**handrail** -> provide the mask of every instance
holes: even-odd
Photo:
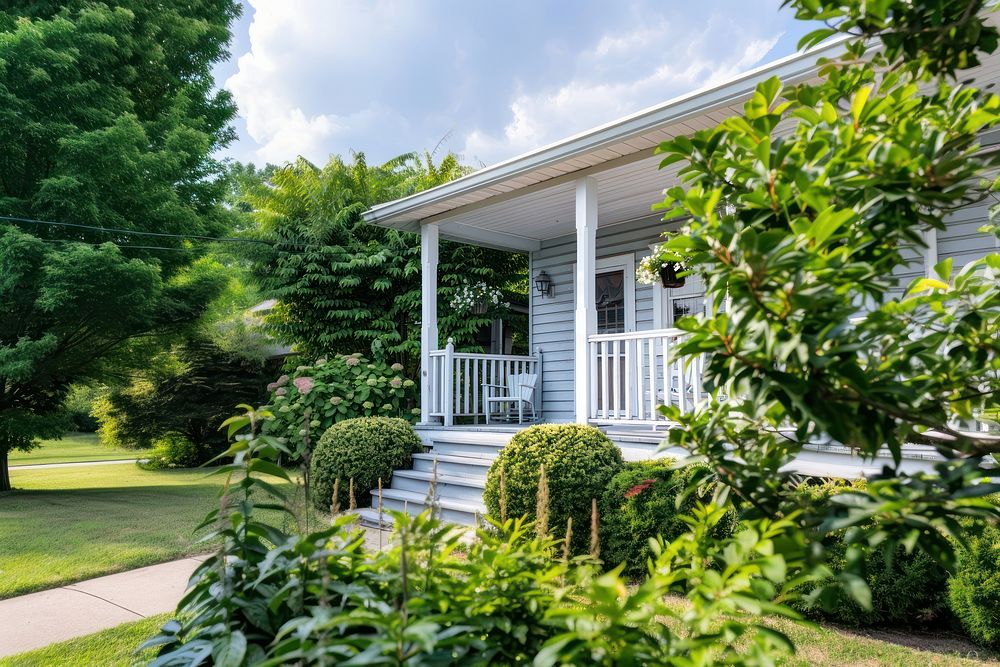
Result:
[[[474,360],[499,361],[523,361],[528,362],[533,361],[537,361],[537,357],[533,356],[519,355],[487,354],[479,353],[453,352],[452,354],[454,358],[458,358]],[[429,352],[431,357],[445,357],[448,351],[443,349]]]
[[[687,335],[689,332],[676,328],[666,328],[660,329],[604,334],[593,334],[588,337],[588,342],[596,342],[658,338],[668,336],[680,336]]]

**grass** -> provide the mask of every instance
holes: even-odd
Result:
[[[134,654],[136,647],[156,633],[170,615],[163,614],[128,623],[96,633],[6,658],[0,658],[0,667],[78,667],[82,665],[98,665],[102,667],[127,667],[138,661],[153,657],[152,649],[138,656]]]
[[[844,667],[852,665],[909,667],[916,665],[932,665],[944,667],[971,667],[997,663],[969,656],[968,652],[955,648],[965,643],[956,641],[950,653],[946,646],[935,650],[923,650],[826,628],[807,628],[780,621],[776,624],[793,638],[799,650],[795,656],[779,660],[778,664],[790,667]],[[136,647],[154,634],[170,615],[161,615],[125,624],[94,634],[0,660],[0,667],[69,667],[79,665],[100,665],[104,667],[127,667],[137,659],[133,652]],[[141,659],[151,658],[151,654],[137,656]],[[954,653],[965,652],[965,657]]]
[[[208,511],[217,504],[217,492],[224,477],[210,476],[204,469],[151,471],[132,465],[119,465],[11,470],[11,478],[16,490],[0,496],[0,599],[94,577],[140,567],[210,550],[213,545],[199,544],[193,530]]]
[[[870,665],[905,667],[920,665],[950,667],[967,667],[998,664],[990,652],[975,646],[966,639],[952,635],[932,635],[885,631],[869,631],[869,637],[860,632],[844,631],[827,627],[809,628],[780,621],[773,624],[787,634],[797,646],[796,655],[777,661],[780,665],[791,667]]]
[[[11,466],[59,463],[121,460],[138,458],[144,454],[144,450],[130,450],[103,446],[95,433],[70,433],[59,440],[43,440],[41,446],[29,452],[14,451],[10,453],[9,462]]]
[[[775,662],[783,667],[831,667],[866,666],[907,667],[918,665],[949,667],[969,667],[987,665],[1000,665],[991,651],[977,646],[964,637],[949,633],[928,633],[873,629],[842,629],[830,626],[802,625],[786,619],[770,618],[765,624],[789,636],[796,648],[795,654],[782,656]],[[686,608],[688,602],[678,595],[671,599],[671,605],[680,612]],[[666,622],[672,626],[676,623],[671,619]]]

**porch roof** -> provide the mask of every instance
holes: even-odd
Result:
[[[599,196],[599,227],[651,216],[651,205],[662,198],[662,191],[673,183],[677,168],[660,171],[654,149],[664,140],[713,126],[725,118],[742,112],[742,106],[759,82],[776,75],[787,83],[801,82],[815,76],[817,58],[838,54],[843,38],[784,58],[736,76],[722,84],[706,87],[478,171],[432,189],[374,207],[364,214],[366,222],[416,232],[422,223],[439,223],[441,237],[473,244],[511,250],[538,250],[542,241],[574,233],[574,180],[589,175],[597,179]]]

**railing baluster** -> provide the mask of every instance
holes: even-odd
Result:
[[[611,400],[611,404],[615,406],[614,415],[616,419],[621,419],[619,412],[621,409],[621,359],[621,353],[618,346],[622,342],[617,339],[611,347],[611,388],[613,391]]]
[[[643,421],[645,414],[644,389],[645,382],[644,365],[644,350],[646,339],[642,338],[636,340],[635,352],[636,388],[636,413],[638,420]]]
[[[609,415],[608,388],[608,384],[610,376],[608,366],[608,341],[602,341],[601,346],[600,381],[601,391],[601,401],[600,405],[603,419],[607,419]]]

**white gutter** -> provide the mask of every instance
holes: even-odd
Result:
[[[738,100],[750,94],[759,82],[776,75],[786,82],[808,78],[817,72],[816,59],[839,54],[840,47],[850,37],[844,36],[808,50],[788,56],[741,74],[721,84],[700,89],[549,145],[496,164],[442,185],[410,196],[375,206],[364,214],[364,221],[375,224],[386,224],[421,207],[459,197],[469,193],[608,146],[682,120],[687,116],[696,115],[712,107]]]

